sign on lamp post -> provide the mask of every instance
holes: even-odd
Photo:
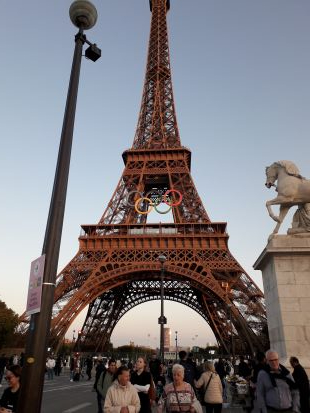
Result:
[[[26,313],[28,316],[32,314],[39,313],[41,310],[42,286],[44,270],[45,260],[45,253],[42,256],[31,262],[31,266],[30,273],[28,291]]]

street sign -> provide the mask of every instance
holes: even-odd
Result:
[[[29,315],[40,312],[41,308],[42,287],[44,270],[45,259],[45,255],[42,255],[31,263],[30,276],[29,281],[28,294],[27,301],[26,314]]]

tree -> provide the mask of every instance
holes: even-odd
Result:
[[[7,306],[4,302],[0,300],[0,348],[4,347],[6,345],[10,345],[10,343],[14,335],[14,331],[17,326],[18,322],[18,314],[17,314],[11,309],[7,307]]]

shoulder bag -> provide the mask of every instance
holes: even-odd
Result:
[[[181,407],[179,400],[177,391],[176,390],[175,384],[173,382],[173,385],[176,396],[179,408],[179,411],[182,412]]]

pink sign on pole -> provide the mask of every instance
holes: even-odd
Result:
[[[27,301],[26,314],[29,315],[40,312],[41,308],[42,287],[44,270],[45,259],[45,255],[42,255],[31,263],[30,277],[29,281],[28,294]]]

